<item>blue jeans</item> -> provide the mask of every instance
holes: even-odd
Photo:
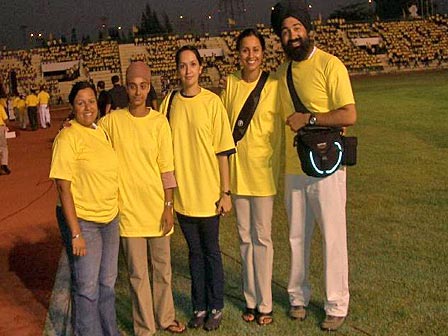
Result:
[[[215,309],[221,310],[224,306],[224,276],[223,267],[219,242],[219,216],[207,217],[191,217],[182,215],[177,212],[177,217],[189,248],[189,264],[192,283],[191,285],[192,305],[194,311],[210,310]]]
[[[86,242],[87,252],[86,256],[72,256],[71,232],[65,220],[61,207],[56,207],[58,222],[69,259],[72,275],[72,284],[73,306],[72,322],[76,335],[96,336],[107,335],[115,336],[119,335],[116,319],[115,300],[115,293],[114,288],[118,270],[119,232],[118,217],[107,224],[101,224],[78,219],[82,234]]]

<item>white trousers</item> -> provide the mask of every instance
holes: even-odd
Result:
[[[49,106],[46,104],[41,104],[38,109],[40,122],[42,128],[47,128],[47,123],[51,123],[50,116]]]
[[[289,221],[289,236],[291,251],[291,268],[288,289],[290,304],[308,306],[311,295],[311,287],[309,281],[310,250],[314,225],[318,223],[322,236],[324,264],[324,274],[326,298],[324,307],[327,315],[338,316],[347,316],[349,301],[347,244],[346,229],[346,173],[344,168],[325,178],[316,178],[303,175],[285,175],[285,200]]]
[[[272,213],[274,200],[273,196],[264,197],[246,196],[241,196],[235,195],[234,199],[240,243],[240,249],[243,271],[243,290],[247,308],[256,308],[263,313],[270,313],[272,310],[272,284],[273,246],[271,236]]]

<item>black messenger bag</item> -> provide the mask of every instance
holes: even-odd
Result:
[[[356,164],[356,151],[357,139],[354,137],[343,137],[341,128],[333,127],[309,126],[305,126],[298,131],[294,139],[294,145],[297,150],[303,172],[309,176],[318,177],[326,177],[336,172],[341,165],[352,165]],[[304,113],[310,113],[301,101],[295,90],[293,84],[291,68],[292,63],[290,63],[287,72],[287,81],[288,87],[295,110]]]

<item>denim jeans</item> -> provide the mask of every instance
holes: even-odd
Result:
[[[191,286],[193,311],[197,311],[217,309],[221,310],[224,305],[224,276],[223,267],[219,242],[219,216],[207,217],[191,217],[182,215],[177,212],[177,217],[189,248],[189,265],[192,282]]]
[[[73,314],[72,315],[75,334],[79,336],[97,336],[108,335],[115,336],[119,335],[116,319],[115,300],[115,293],[114,288],[118,270],[119,232],[118,217],[107,224],[102,224],[78,219],[82,234],[86,242],[87,252],[86,256],[73,256],[70,230],[60,207],[57,207],[57,214],[58,222],[69,259],[72,275]]]

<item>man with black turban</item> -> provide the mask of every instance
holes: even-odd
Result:
[[[321,325],[322,329],[331,331],[336,330],[343,324],[348,311],[349,301],[347,244],[346,231],[346,175],[345,168],[340,168],[327,177],[311,177],[303,173],[293,143],[296,132],[305,126],[345,127],[353,125],[356,120],[356,112],[355,103],[347,70],[339,59],[315,47],[310,39],[312,25],[308,7],[303,0],[283,0],[276,4],[271,13],[271,21],[273,29],[280,39],[288,60],[278,69],[280,107],[286,122],[286,136],[285,199],[290,229],[289,238],[292,252],[290,277],[288,287],[290,306],[289,314],[292,319],[305,320],[311,293],[309,278],[309,268],[311,240],[315,221],[319,226],[322,235],[323,247],[326,296],[325,303],[326,318]],[[295,109],[287,84],[287,71],[291,71],[293,87],[305,108],[302,112]]]

